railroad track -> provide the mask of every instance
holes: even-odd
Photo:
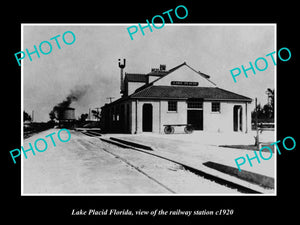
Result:
[[[250,194],[262,194],[263,192],[256,188],[252,188],[247,185],[242,185],[238,183],[230,181],[230,180],[216,176],[207,172],[193,167],[173,159],[155,154],[152,149],[148,146],[144,146],[140,144],[136,144],[136,143],[116,138],[112,138],[110,139],[99,137],[99,135],[94,134],[85,132],[82,133],[92,137],[97,137],[101,140],[110,144],[116,145],[119,147],[144,153],[152,157],[156,157],[178,165],[183,167],[186,170],[202,178],[209,180],[232,189],[236,189],[238,192]],[[121,160],[128,165],[149,178],[167,190],[171,193],[175,193],[175,191],[171,188],[156,179],[152,176],[147,173],[133,163],[116,153],[107,149],[103,149],[103,150],[117,158]]]
[[[95,137],[103,136],[98,132],[93,130],[85,130],[80,132],[82,132],[82,133],[88,136]]]
[[[126,164],[133,168],[134,169],[148,178],[166,190],[171,193],[176,193],[176,192],[166,185],[162,183],[149,174],[142,170],[137,166],[133,164],[126,159],[117,154],[114,153],[106,149],[102,149],[109,154],[110,154],[122,161]]]
[[[175,194],[176,192],[166,185],[161,182],[157,179],[152,176],[137,166],[132,163],[128,160],[118,154],[114,153],[114,152],[109,150],[105,148],[102,148],[102,150],[120,160],[127,165],[154,182],[170,193],[174,193]],[[83,131],[82,133],[90,137],[99,137],[99,134],[94,132]],[[121,144],[114,144],[120,147],[125,148],[125,144],[123,143],[119,143]],[[93,142],[89,142],[90,144],[94,144]],[[100,140],[101,140],[103,141],[104,140],[100,138]],[[130,147],[129,145],[128,148]]]

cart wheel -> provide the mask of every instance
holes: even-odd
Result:
[[[174,132],[174,127],[170,126],[166,126],[164,129],[165,134],[173,134]]]
[[[190,134],[192,133],[194,129],[193,128],[191,125],[187,125],[187,127],[186,125],[184,129],[185,133]]]

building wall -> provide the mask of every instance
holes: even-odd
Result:
[[[212,105],[212,101],[208,101],[203,103],[203,107],[204,113],[203,111],[204,125],[204,130],[206,131],[219,132],[233,131],[232,126],[233,128],[232,122],[233,124],[233,110],[229,103],[225,102],[220,102],[220,113],[211,111]]]
[[[131,133],[131,119],[132,114],[131,109],[132,105],[131,101],[124,101],[119,104],[107,105],[101,109],[101,128],[102,128],[104,132],[108,132],[127,133]]]
[[[230,102],[220,102],[220,113],[211,111],[212,101],[204,101],[203,104],[203,131],[216,132],[233,132],[233,125],[234,121],[233,118],[234,106],[238,105],[242,106],[242,132],[244,133],[251,130],[251,113],[249,108],[249,103]],[[168,112],[168,101],[163,100],[161,101],[139,101],[139,109],[140,115],[137,119],[142,122],[142,105],[145,103],[151,103],[153,107],[153,132],[158,133],[164,133],[164,125],[171,124],[187,124],[187,105],[186,101],[177,101],[177,112]],[[142,124],[140,124],[139,132],[142,132]],[[184,128],[176,127],[176,130]],[[247,116],[246,113],[246,103],[247,105]]]
[[[130,115],[131,126],[130,133],[133,134],[135,133],[137,129],[136,124],[137,126],[136,121],[136,111],[137,99],[136,101],[132,101],[130,106],[131,112],[131,117]]]
[[[128,82],[128,91],[127,95],[130,95],[135,92],[135,90],[144,85],[146,83],[142,82]]]
[[[233,116],[234,110],[234,106],[238,105],[242,107],[242,131],[243,133],[248,132],[251,130],[251,120],[250,103],[234,102],[221,102],[220,104],[221,110],[220,108],[220,113],[215,112],[211,112],[211,101],[207,102],[204,102],[203,106],[204,110],[203,114],[204,122],[204,131],[221,132],[234,132],[233,127],[234,121]],[[246,111],[247,108],[247,113]]]
[[[160,78],[160,76],[153,76],[149,75],[148,78],[148,83],[150,83]]]
[[[185,101],[178,101],[177,106],[177,112],[168,112],[168,101],[163,101],[155,100],[157,101],[137,100],[139,101],[135,101],[132,105],[132,130],[137,131],[136,133],[140,133],[143,132],[143,128],[142,124],[143,118],[143,105],[146,104],[151,104],[152,106],[152,132],[157,133],[163,133],[165,128],[164,125],[169,124],[186,124],[187,120],[187,105]],[[137,106],[137,120],[135,119],[136,117],[136,104]],[[136,132],[132,132],[130,133],[134,133]]]
[[[119,128],[124,127],[124,132],[134,134],[143,132],[143,104],[152,104],[152,132],[157,133],[164,133],[165,124],[187,124],[187,102],[183,100],[177,102],[177,112],[168,112],[168,100],[129,100],[120,104],[109,107],[108,112],[109,114],[102,121],[108,120],[109,128],[108,132],[120,132]],[[234,106],[238,105],[242,107],[242,133],[249,132],[251,129],[251,103],[233,102],[220,102],[220,113],[211,111],[212,101],[203,101],[203,131],[216,132],[233,132],[233,127],[234,121],[233,116],[234,110]],[[114,116],[117,107],[121,108],[121,105],[124,105],[124,117],[118,117],[120,121],[116,121],[116,115]],[[176,127],[176,130],[184,128]],[[123,118],[121,121],[120,118]]]
[[[251,123],[251,110],[253,110],[253,104],[249,103],[245,103],[245,108],[247,108],[247,116],[246,114],[247,118],[247,132],[250,132],[251,130],[251,126],[252,128]]]
[[[177,112],[169,112],[168,109],[168,101],[161,101],[161,116],[160,133],[164,133],[164,130],[165,126],[163,125],[174,124],[186,124],[187,122],[187,106],[186,101],[177,101]],[[177,129],[179,128],[178,126]]]
[[[180,68],[157,81],[156,81],[154,85],[164,85],[168,86],[171,85],[171,81],[183,81],[194,82],[198,82],[198,86],[203,87],[215,87],[215,85],[210,82],[210,81],[203,77],[201,75],[187,67],[188,66],[184,66]]]
[[[160,126],[159,128],[160,120],[160,112],[159,114],[160,108],[160,101],[153,101],[141,100],[137,100],[133,102],[132,107],[132,131],[135,131],[130,133],[139,133],[143,132],[143,105],[146,104],[151,104],[152,106],[152,132],[157,133],[161,132],[160,131]],[[137,118],[136,116],[137,114]]]

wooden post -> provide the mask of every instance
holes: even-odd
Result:
[[[255,98],[255,120],[256,134],[256,143],[255,143],[259,149],[259,137],[258,124],[257,109],[257,98]]]

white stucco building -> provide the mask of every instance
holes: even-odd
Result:
[[[185,62],[167,71],[165,65],[160,65],[160,69],[153,69],[149,74],[140,74],[126,73],[123,80],[123,72],[121,69],[121,89],[122,97],[111,103],[103,106],[101,113],[102,128],[105,132],[132,133],[151,132],[160,133],[164,133],[165,125],[180,124],[190,124],[195,130],[199,130],[217,132],[249,132],[251,128],[251,119],[250,106],[252,99],[217,87],[217,85],[211,81],[209,76],[194,69]]]

